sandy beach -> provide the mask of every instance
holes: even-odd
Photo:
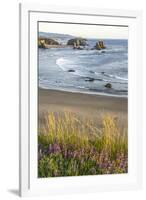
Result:
[[[39,124],[41,125],[43,121],[44,114],[47,112],[58,112],[67,111],[75,113],[84,117],[92,118],[96,118],[97,122],[100,124],[102,116],[108,113],[114,115],[114,116],[119,118],[123,125],[127,124],[127,105],[128,101],[127,98],[119,97],[107,96],[94,94],[74,93],[70,92],[53,90],[45,89],[40,89],[40,87],[38,92],[39,116]]]
[[[38,35],[38,125],[37,129],[38,137],[38,178],[76,176],[111,174],[123,174],[128,172],[128,27],[121,28],[113,26],[108,27],[104,26],[97,27],[88,25],[84,26],[77,24],[55,24],[39,22]]]

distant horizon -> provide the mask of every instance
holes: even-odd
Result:
[[[73,35],[67,34],[52,32],[49,32],[39,31],[39,33],[51,34],[55,34],[66,35],[74,37],[79,37],[85,39],[87,38],[79,36],[75,35],[77,36]],[[99,39],[112,40],[128,40],[128,38],[99,38],[95,37],[97,38],[90,37],[86,39]]]
[[[128,39],[128,27],[114,26],[96,25],[92,25],[74,24],[69,24],[59,23],[39,22],[39,27],[38,31],[40,32],[49,33],[59,34],[70,35],[74,37],[90,38],[97,39],[95,38],[106,39],[126,39],[124,40]]]

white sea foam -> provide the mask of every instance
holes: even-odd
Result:
[[[75,68],[75,64],[73,67],[73,63],[69,60],[62,57],[60,59],[59,57],[56,61],[56,64],[64,71],[73,70],[75,70],[69,73],[71,73],[78,76],[83,76],[83,73],[79,70],[73,68]]]
[[[104,49],[104,52],[107,53],[118,53],[116,52],[120,53],[125,52],[125,46],[124,48],[122,47],[115,47],[117,48],[113,47],[111,48]]]
[[[67,69],[66,66],[68,62],[68,60],[62,57],[60,59],[59,57],[56,61],[56,64],[64,71],[68,70]]]
[[[105,73],[102,75],[109,77],[121,80],[126,81],[128,81],[128,79],[126,78],[115,75]]]
[[[128,81],[128,79],[123,77],[115,76],[113,76],[117,79],[124,80],[124,81]]]

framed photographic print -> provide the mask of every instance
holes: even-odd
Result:
[[[141,87],[142,83],[141,34],[141,12],[137,11],[109,10],[101,10],[94,8],[74,8],[56,6],[31,4],[20,5],[20,101],[20,195],[25,196],[55,194],[120,190],[136,189],[141,187],[142,177],[141,157],[142,153],[142,94]]]

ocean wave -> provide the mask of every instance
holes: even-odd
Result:
[[[82,77],[84,74],[79,70],[73,68],[75,68],[75,64],[74,66],[73,63],[69,60],[62,57],[60,59],[59,57],[56,61],[56,63],[63,71],[71,73],[78,76]],[[70,72],[69,71],[69,70],[73,70]]]
[[[89,75],[89,78],[100,81],[108,82],[109,80],[104,79],[103,77],[108,77],[112,79],[112,80],[109,81],[114,82],[114,80],[119,80],[123,81],[120,83],[127,82],[128,80],[127,78],[116,75],[105,73],[107,72],[96,72],[92,70],[88,70],[85,72],[84,72],[80,70],[75,68],[75,63],[73,66],[73,63],[69,60],[65,58],[61,57],[56,60],[56,63],[63,71],[68,72],[72,74],[78,76],[82,77],[83,78],[87,78],[87,76],[86,72],[92,74],[94,74],[98,77],[90,77]],[[69,70],[73,70],[70,72],[69,71]]]
[[[102,73],[104,76],[112,78],[121,80],[126,81],[128,81],[128,79],[126,78],[115,75],[104,73]]]
[[[68,62],[68,60],[63,58],[62,56],[60,59],[59,57],[56,61],[56,63],[63,71],[67,71],[66,65]]]
[[[117,48],[113,47],[112,48],[108,48],[104,49],[104,52],[107,53],[120,53],[125,52],[126,48],[125,50],[125,47],[115,47]]]
[[[128,79],[126,78],[115,75],[110,74],[103,72],[98,73],[100,72],[94,72],[97,76],[102,75],[107,77],[121,80],[126,81],[128,81]]]

